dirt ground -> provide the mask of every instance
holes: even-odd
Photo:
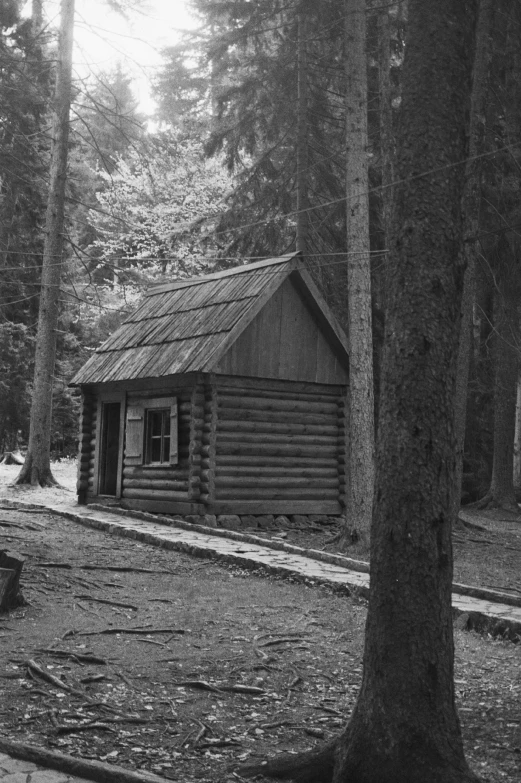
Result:
[[[53,515],[0,509],[1,546],[19,551],[25,558],[23,589],[28,605],[0,618],[0,732],[10,739],[42,745],[71,754],[151,771],[177,781],[237,782],[229,766],[276,753],[302,751],[335,735],[352,710],[360,682],[365,604],[316,586],[296,583],[163,550],[87,528]],[[469,761],[487,783],[517,783],[521,766],[520,677],[521,651],[519,645],[456,631],[456,683],[458,703]],[[37,492],[6,489],[8,496],[40,502]],[[466,553],[490,551],[495,544],[462,544]],[[518,573],[490,572],[494,579],[519,579]],[[485,537],[485,532],[466,528],[456,536]],[[41,671],[59,679],[54,684],[42,678]]]

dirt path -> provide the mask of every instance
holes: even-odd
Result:
[[[304,750],[336,734],[352,709],[360,683],[365,605],[320,588],[277,580],[105,534],[50,515],[2,509],[0,533],[6,546],[18,550],[26,559],[22,588],[30,604],[0,619],[0,731],[5,737],[61,750],[66,753],[153,772],[177,781],[235,782],[228,765],[278,752]],[[519,715],[520,685],[520,646],[457,631],[456,690],[469,758],[486,783],[518,782],[521,745]],[[21,500],[45,502],[29,490],[15,490]],[[41,671],[59,678],[65,687],[42,680]]]

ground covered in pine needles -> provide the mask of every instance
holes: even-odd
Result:
[[[0,618],[0,734],[12,740],[40,745],[66,753],[149,771],[177,781],[237,781],[229,766],[279,753],[304,751],[336,735],[352,710],[360,683],[365,604],[311,584],[305,585],[194,558],[83,527],[53,515],[0,509],[2,547],[18,550],[26,559],[22,587],[28,605]],[[521,646],[456,631],[456,688],[468,759],[486,783],[518,783],[521,764],[520,679]],[[465,553],[488,551],[493,544],[464,543]],[[516,576],[497,572],[493,585],[498,587]],[[470,527],[455,535],[491,536]]]

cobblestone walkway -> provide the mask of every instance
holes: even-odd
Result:
[[[220,559],[248,568],[260,568],[270,572],[345,589],[351,593],[367,596],[369,588],[369,576],[367,564],[341,557],[271,542],[249,535],[243,535],[234,531],[216,530],[168,520],[169,524],[157,522],[149,515],[137,515],[133,513],[115,512],[99,507],[71,505],[47,504],[38,507],[68,518],[80,524],[109,532],[113,534],[138,540],[167,549],[183,551],[196,556]],[[459,586],[453,593],[453,607],[462,613],[476,613],[496,620],[521,626],[521,607],[501,601],[502,594]],[[482,594],[478,597],[465,593],[473,590]],[[332,563],[314,557],[327,557]]]

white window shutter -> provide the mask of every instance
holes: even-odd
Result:
[[[130,466],[143,464],[144,432],[144,408],[141,406],[129,406],[127,410],[126,423],[125,454],[125,464]]]
[[[170,414],[170,455],[169,460],[171,465],[178,464],[178,413],[177,398],[173,398],[171,403]]]

